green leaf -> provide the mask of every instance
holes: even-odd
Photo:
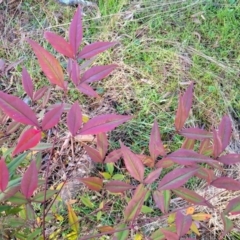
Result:
[[[25,160],[28,153],[29,152],[24,152],[26,153],[21,154],[16,157],[6,166],[8,166],[9,174],[10,172],[10,177],[14,175],[12,174],[14,174],[17,167]]]
[[[81,199],[81,200],[84,205],[90,208],[94,208],[94,204],[92,203],[88,197],[83,196],[79,198]]]
[[[105,178],[103,179],[107,180],[111,179],[111,175],[107,172],[98,172]]]
[[[7,219],[6,223],[10,226],[12,227],[10,228],[15,228],[20,227],[26,224],[26,221],[24,219],[12,217],[13,218],[7,218]]]
[[[143,205],[141,209],[141,212],[145,214],[150,213],[154,211],[153,209],[147,206]]]
[[[116,232],[114,235],[114,239],[120,240],[124,240],[128,239],[129,234],[129,230],[124,230],[120,232]],[[119,224],[116,228],[116,230],[118,230],[126,228],[127,226],[126,224],[122,223],[123,224]]]
[[[120,181],[124,179],[126,177],[124,175],[120,174],[117,174],[113,175],[112,179],[115,180],[120,180]]]
[[[32,201],[33,199],[33,202],[40,202],[40,203],[44,202],[45,192],[46,191],[42,191],[38,193],[33,197]],[[59,191],[56,190],[47,190],[46,193],[46,200],[50,199],[55,194]]]
[[[114,169],[114,163],[107,163],[106,166],[108,173],[112,176]]]
[[[97,214],[97,221],[99,221],[101,219],[102,215],[102,211],[99,211]]]
[[[170,200],[171,196],[171,192],[170,190],[166,190],[160,191],[157,190],[153,192],[153,198],[157,207],[164,213],[168,213],[169,209]]]
[[[69,223],[72,230],[77,234],[79,234],[80,229],[79,225],[78,218],[75,213],[70,204],[69,203],[67,204],[68,210]]]
[[[233,228],[234,226],[232,221],[223,214],[225,213],[222,213],[221,216],[224,226],[224,230],[222,234],[222,236],[224,236],[230,232]]]
[[[0,206],[0,213],[4,211],[6,211],[12,209],[12,207],[7,205],[4,205]]]
[[[20,205],[25,204],[28,202],[28,201],[22,193],[18,192],[13,196],[8,199],[8,201],[10,201],[12,203]]]
[[[36,229],[35,229],[33,233],[28,235],[27,239],[29,240],[33,240],[38,236],[39,236],[40,233],[41,235],[42,229],[43,228],[38,228]]]

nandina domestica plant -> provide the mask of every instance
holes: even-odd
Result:
[[[0,161],[0,185],[1,215],[4,219],[5,229],[11,229],[12,235],[20,239],[53,239],[58,237],[58,231],[52,236],[47,235],[46,228],[50,210],[52,209],[61,189],[49,189],[47,181],[55,140],[47,143],[42,143],[45,134],[56,127],[63,118],[63,112],[67,112],[66,125],[70,133],[70,137],[73,142],[74,137],[80,135],[96,135],[96,149],[83,143],[83,146],[94,163],[102,165],[106,163],[109,172],[100,172],[95,176],[77,179],[89,187],[92,191],[96,191],[103,195],[110,192],[120,198],[130,192],[127,205],[120,216],[113,225],[101,226],[96,230],[100,232],[86,237],[86,231],[82,232],[80,221],[73,208],[71,202],[67,202],[68,216],[71,232],[67,239],[87,239],[98,238],[104,235],[111,235],[112,239],[121,240],[130,239],[130,232],[137,235],[142,226],[139,220],[147,201],[151,196],[156,206],[162,213],[159,219],[164,217],[170,219],[168,227],[161,228],[145,236],[145,239],[157,240],[162,239],[180,239],[185,236],[192,240],[198,233],[199,222],[211,218],[209,214],[201,213],[191,214],[189,209],[199,205],[214,208],[210,200],[185,187],[189,179],[196,177],[204,180],[210,185],[230,191],[240,190],[240,183],[228,177],[215,177],[214,169],[222,170],[223,165],[235,164],[240,162],[240,155],[224,153],[231,136],[231,122],[228,116],[224,116],[217,130],[209,131],[198,128],[183,128],[187,119],[192,106],[193,94],[193,82],[188,88],[185,93],[180,96],[175,121],[176,133],[186,138],[181,148],[168,154],[161,140],[157,121],[153,123],[149,143],[149,150],[150,156],[135,154],[120,141],[121,148],[108,152],[109,144],[106,133],[112,130],[121,124],[131,119],[130,116],[111,114],[96,116],[84,124],[82,110],[78,102],[71,104],[67,103],[68,90],[71,83],[81,92],[92,97],[99,96],[89,84],[101,80],[108,76],[118,65],[90,66],[86,64],[79,65],[79,60],[88,60],[117,44],[109,42],[98,42],[85,46],[79,51],[83,35],[81,15],[81,11],[78,7],[69,28],[69,37],[68,41],[53,32],[45,32],[44,36],[56,51],[68,58],[67,71],[70,82],[65,80],[64,72],[58,60],[50,53],[33,40],[27,40],[34,52],[41,68],[48,80],[62,90],[62,103],[47,106],[52,90],[48,86],[35,90],[31,77],[26,69],[22,69],[22,85],[31,102],[29,105],[19,98],[4,92],[0,91],[0,108],[11,120],[4,134],[8,136],[16,131],[20,125],[27,125],[18,139],[15,148],[4,153]],[[235,225],[228,217],[228,214],[239,214],[240,205],[239,197],[230,201],[223,212],[219,210],[224,226],[222,237],[229,233]],[[43,181],[40,177],[41,159],[38,154],[34,154],[35,149],[49,151],[49,157]],[[130,178],[130,183],[113,174],[114,165],[122,158],[125,170]],[[170,201],[174,194],[187,201],[189,205],[181,209],[171,209]],[[29,164],[22,177],[18,175],[16,169],[25,162]],[[41,215],[37,214],[34,210],[35,203],[41,203]],[[92,204],[86,197],[81,199],[91,208]],[[103,203],[95,213],[101,212],[107,204]],[[57,211],[52,210],[55,215],[60,218]],[[6,117],[0,121],[8,121]],[[169,169],[167,173],[162,169]],[[86,67],[90,68],[82,72]]]

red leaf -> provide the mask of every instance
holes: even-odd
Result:
[[[237,197],[233,199],[229,201],[229,202],[224,212],[225,214],[229,214],[233,215],[240,214],[240,197]]]
[[[88,45],[84,47],[80,53],[79,52],[78,58],[85,59],[89,59],[113,46],[117,43],[115,42],[95,42],[93,43]]]
[[[68,64],[67,70],[73,83],[77,86],[80,82],[80,68],[77,61],[72,59],[69,59]]]
[[[20,153],[24,151],[34,147],[40,142],[41,138],[41,132],[42,131],[31,128],[22,133],[22,134],[18,140],[17,146],[15,148],[12,154],[12,156],[16,156],[15,155]]]
[[[128,205],[125,209],[124,212],[124,221],[126,221],[126,222],[134,220],[139,214],[141,210],[142,206],[144,202],[145,197],[147,193],[147,190],[145,189],[143,184],[140,184],[135,191],[133,196]]]
[[[145,178],[144,183],[149,184],[151,184],[152,183],[158,179],[161,173],[162,169],[160,168],[157,169],[152,172]]]
[[[93,97],[97,97],[99,96],[88,84],[82,83],[81,84],[77,86],[77,89],[81,92],[87,95],[88,96]]]
[[[69,41],[74,53],[74,55],[76,55],[78,51],[79,46],[81,45],[83,34],[82,22],[81,15],[81,9],[79,6],[75,13],[70,25],[69,30]]]
[[[161,156],[165,156],[166,154],[164,147],[161,140],[160,133],[158,126],[157,121],[155,120],[152,128],[150,138],[149,145],[149,149],[151,156],[153,160],[157,160],[156,159],[159,155]]]
[[[156,205],[162,212],[163,213],[168,213],[169,209],[169,207],[171,196],[171,192],[168,190],[166,190],[160,191],[157,190],[153,192],[153,198]]]
[[[212,185],[215,187],[219,188],[223,188],[227,190],[231,190],[236,191],[240,190],[240,182],[228,177],[221,177],[211,182],[211,186]]]
[[[222,141],[217,131],[215,130],[213,130],[213,154],[215,159],[221,154],[223,150]]]
[[[232,131],[232,126],[231,121],[229,117],[230,116],[225,115],[222,119],[221,123],[220,123],[218,131],[222,144],[222,150],[223,152],[228,145],[229,145]]]
[[[22,73],[22,81],[23,87],[28,96],[32,99],[33,99],[33,91],[34,89],[32,80],[27,70],[25,69],[27,68],[23,68]]]
[[[60,105],[55,107],[51,110],[46,113],[42,121],[42,128],[43,130],[47,130],[55,126],[59,121],[63,111],[63,104]]]
[[[29,166],[27,170],[23,176],[21,183],[21,191],[24,196],[28,199],[29,198],[33,195],[33,193],[36,189],[38,185],[38,172],[36,164],[37,163],[33,160]]]
[[[167,240],[179,240],[179,238],[177,234],[173,232],[165,230],[166,229],[162,229],[161,231],[164,235]]]
[[[133,117],[129,116],[120,115],[112,114],[108,114],[104,115],[100,115],[88,121],[83,127],[80,131],[80,135],[93,134],[97,134],[107,132],[112,130],[123,123],[131,119]]]
[[[45,86],[39,89],[35,92],[34,92],[33,96],[33,100],[36,101],[43,97],[44,94],[48,91],[48,87]]]
[[[181,168],[179,169],[175,169],[169,173],[164,176],[160,182],[158,186],[158,190],[169,190],[176,189],[180,187],[188,181],[198,170],[197,168]]]
[[[176,225],[177,235],[180,237],[186,234],[189,230],[192,223],[192,219],[190,215],[185,215],[180,211],[179,210],[176,214]]]
[[[113,64],[111,65],[99,66],[95,66],[86,71],[83,75],[81,79],[81,83],[90,83],[102,80],[104,78],[110,74],[117,66],[118,65]]]
[[[67,115],[67,124],[68,128],[72,135],[73,136],[75,136],[77,132],[81,126],[82,124],[82,114],[81,109],[77,101],[72,105],[72,106]]]
[[[64,82],[64,76],[62,68],[57,59],[46,50],[39,45],[39,44],[32,40],[28,39],[28,42],[31,46],[32,47],[34,52],[38,59],[39,63],[40,67],[41,65],[42,70],[46,76],[52,84],[55,84],[64,89],[66,89]]]
[[[108,142],[106,133],[101,133],[97,135],[97,148],[102,159],[104,159],[106,155],[108,148]]]
[[[103,159],[98,151],[92,148],[87,145],[83,144],[85,145],[83,145],[87,153],[90,157],[95,163],[102,163],[103,161]]]
[[[105,161],[105,163],[113,163],[117,161],[122,157],[122,153],[121,149],[118,149],[114,150],[107,155]]]
[[[197,128],[185,128],[180,131],[180,134],[188,138],[198,140],[202,140],[207,138],[207,139],[212,137],[212,134],[209,132],[203,129]]]
[[[195,143],[195,139],[192,139],[186,138],[183,143],[181,148],[184,149],[193,150],[194,148]]]
[[[89,177],[87,178],[80,178],[79,180],[88,186],[89,189],[96,191],[100,191],[102,189],[103,185],[103,180],[97,177]]]
[[[1,157],[0,164],[0,189],[3,193],[5,191],[8,185],[9,177],[9,173],[8,168],[6,164],[4,159],[2,158]]]
[[[71,45],[62,37],[52,32],[48,31],[47,30],[44,34],[44,36],[48,42],[52,45],[55,50],[64,55],[70,58],[73,58],[74,56],[74,54]]]
[[[1,91],[0,92],[0,107],[9,117],[18,122],[28,125],[30,125],[38,127],[39,125],[35,114],[29,106],[20,99],[17,97],[5,93]]]
[[[105,186],[106,190],[107,190],[113,193],[121,193],[130,189],[132,189],[135,187],[131,185],[121,181],[115,180],[113,181],[111,181],[105,184]]]
[[[240,154],[229,154],[222,156],[217,159],[219,161],[224,164],[228,165],[240,163]]]
[[[144,177],[144,166],[140,159],[125,146],[124,145],[124,144],[120,142],[121,147],[124,161],[126,167],[128,171],[131,175],[133,177],[140,182],[142,182]]]

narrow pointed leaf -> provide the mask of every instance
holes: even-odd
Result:
[[[155,120],[152,128],[150,138],[149,145],[149,149],[151,156],[153,160],[157,160],[156,159],[159,155],[161,156],[165,156],[166,154],[164,147],[161,140],[160,132],[158,126],[157,121]]]
[[[127,230],[129,229],[125,230],[114,233],[113,240],[127,240],[129,235],[129,230]],[[118,230],[123,229],[127,227],[127,225],[123,223],[120,224],[114,229]]]
[[[23,68],[22,73],[22,81],[23,87],[28,96],[32,99],[33,99],[33,91],[34,89],[32,80],[27,70],[25,69],[27,68]]]
[[[87,178],[80,178],[79,180],[88,186],[89,189],[96,191],[100,191],[102,189],[103,185],[103,180],[97,177],[89,177]]]
[[[211,139],[203,139],[205,140],[201,141],[199,149],[199,153],[206,156],[212,156],[213,154],[213,146],[210,140]]]
[[[35,92],[34,92],[33,96],[33,100],[36,101],[42,98],[47,91],[48,91],[48,87],[46,86],[43,87],[39,89]]]
[[[105,184],[105,186],[106,190],[107,190],[113,193],[123,193],[123,192],[133,188],[135,187],[127,183],[121,181],[115,180],[113,181],[111,181]]]
[[[225,236],[226,235],[233,229],[234,225],[232,221],[223,214],[225,213],[221,213],[221,218],[223,222],[224,228],[224,232],[223,230],[222,236]]]
[[[193,220],[196,221],[208,221],[212,216],[210,214],[202,213],[196,213],[198,214],[193,214],[192,217]]]
[[[107,132],[112,130],[123,123],[131,119],[133,117],[129,116],[120,115],[112,114],[105,114],[107,115],[102,115],[95,117],[87,122],[80,131],[80,135],[93,134],[97,134]]]
[[[74,54],[71,45],[62,37],[52,32],[48,31],[47,30],[44,34],[44,36],[48,42],[52,45],[55,50],[64,55],[70,58],[73,58],[74,56]]]
[[[108,141],[106,133],[101,133],[97,135],[97,148],[100,154],[102,159],[104,159],[108,150]]]
[[[11,160],[11,162],[7,164],[9,171],[10,177],[14,175],[15,173],[15,171],[20,164],[25,160],[28,153],[26,152],[27,153],[23,153],[14,158],[12,162]]]
[[[76,86],[78,86],[80,82],[80,68],[77,61],[72,59],[69,59],[68,63],[67,70],[72,81]]]
[[[172,191],[178,196],[184,199],[189,202],[197,205],[201,205],[206,206],[210,208],[214,207],[204,198],[198,194],[191,190],[184,188],[181,187]]]
[[[61,114],[62,116],[63,108],[63,104],[60,105],[55,107],[51,110],[46,113],[42,121],[42,128],[43,130],[47,130],[55,126],[60,120]]]
[[[79,6],[76,11],[70,25],[69,30],[69,41],[74,53],[74,55],[76,55],[78,51],[78,49],[82,41],[83,34],[81,14],[81,10],[80,6]]]
[[[13,122],[10,123],[6,130],[6,133],[9,134],[13,133],[19,129],[21,125],[21,123],[13,121]]]
[[[76,214],[69,203],[67,203],[68,211],[69,224],[72,230],[78,235],[80,230],[78,219],[77,215]]]
[[[121,149],[118,149],[114,150],[107,155],[105,159],[105,163],[114,163],[118,161],[122,156],[122,152]]]
[[[197,128],[186,128],[179,131],[181,132],[179,133],[185,137],[192,139],[199,140],[208,139],[212,137],[212,134],[209,132],[203,129]]]
[[[38,59],[40,67],[48,79],[52,84],[55,84],[64,89],[66,88],[64,82],[64,76],[62,68],[60,64],[56,58],[46,50],[39,45],[39,44],[32,40],[28,39],[28,43],[30,44],[33,49],[34,52]]]
[[[165,175],[158,185],[158,190],[169,190],[176,189],[180,187],[184,184],[196,173],[198,169],[196,168],[181,168],[179,169],[175,169],[169,173]]]
[[[187,115],[186,111],[184,107],[183,97],[181,95],[179,98],[178,107],[175,119],[175,129],[178,131],[180,131],[183,127],[188,116]]]
[[[58,191],[56,190],[47,190],[46,193],[46,200],[45,197],[45,191],[42,191],[38,193],[33,197],[32,201],[40,203],[43,203],[45,199],[46,201],[48,200],[55,195]]]
[[[217,131],[215,130],[213,130],[213,155],[215,159],[220,155],[223,151],[222,141]]]
[[[16,194],[10,197],[9,197],[8,201],[14,204],[21,205],[26,204],[28,201],[24,195],[22,193],[18,192]]]
[[[193,82],[192,82],[187,89],[183,95],[183,101],[185,110],[188,116],[190,110],[192,106],[193,96]]]
[[[41,138],[41,131],[39,130],[33,129],[29,129],[22,133],[22,134],[18,140],[17,146],[15,148],[12,154],[12,156],[14,156],[24,151],[34,147],[40,142]]]
[[[111,65],[99,66],[95,66],[86,71],[83,75],[81,79],[81,83],[90,83],[102,80],[104,78],[110,74],[117,66],[118,65],[113,64]]]
[[[103,161],[103,159],[100,154],[97,150],[93,148],[88,146],[89,145],[83,144],[84,148],[89,156],[92,160],[93,161],[96,163],[102,163]]]
[[[229,165],[240,163],[240,154],[229,154],[222,156],[217,159],[219,161],[224,164]]]
[[[176,214],[176,223],[177,235],[180,237],[184,235],[188,232],[190,228],[192,223],[192,219],[191,216],[187,215],[185,215],[180,211],[179,210]]]
[[[219,126],[219,130],[218,128],[219,135],[221,139],[222,145],[222,151],[224,151],[228,145],[229,145],[232,132],[232,126],[231,121],[229,117],[230,116],[225,115],[222,119],[222,120]]]
[[[147,190],[145,189],[143,184],[140,184],[135,191],[135,192],[132,198],[128,204],[124,211],[124,221],[127,222],[134,220],[139,214],[141,210],[142,206],[144,202],[145,196],[147,194]]]
[[[88,84],[82,83],[76,87],[78,88],[77,89],[81,92],[87,95],[87,96],[94,97],[99,97],[99,96],[96,91],[93,90]]]
[[[145,178],[144,183],[146,184],[150,184],[152,183],[158,179],[161,173],[162,169],[160,168],[157,169],[152,172]]]
[[[144,181],[143,180],[144,174],[144,166],[140,159],[125,146],[124,145],[123,143],[120,143],[122,151],[124,162],[126,167],[128,171],[131,175],[133,177],[140,182]]]
[[[214,172],[213,170],[202,167],[201,166],[198,170],[198,172],[194,175],[196,176],[207,181],[210,184],[215,178]]]
[[[24,123],[22,124],[30,125],[38,127],[39,125],[35,114],[29,106],[19,98],[5,93],[1,91],[0,92],[0,107],[4,113],[17,122]]]
[[[76,101],[72,106],[67,115],[67,124],[68,128],[72,135],[73,136],[75,136],[80,127],[81,127],[82,123],[82,114],[81,109],[78,102]]]
[[[174,226],[170,226],[172,227],[162,228],[158,229],[157,231],[153,232],[150,239],[153,240],[164,240],[166,239],[162,231],[163,230],[171,231],[172,232],[176,232],[176,227]]]
[[[240,197],[237,197],[233,199],[229,201],[229,202],[224,212],[225,214],[229,214],[233,215],[240,214]]]
[[[237,191],[240,190],[240,182],[233,179],[229,177],[221,177],[211,182],[211,185],[218,188],[223,188],[227,190]]]
[[[9,179],[9,171],[4,159],[2,158],[1,157],[0,164],[0,189],[3,193],[5,191],[8,185]]]
[[[179,238],[177,234],[173,232],[165,230],[166,229],[162,229],[161,231],[164,235],[166,239],[167,240],[179,240]]]
[[[165,158],[160,160],[156,163],[156,167],[159,168],[169,168],[173,166],[175,164],[174,161],[173,161],[169,159]]]
[[[36,162],[35,161],[31,161],[31,163],[28,168],[26,172],[24,174],[21,183],[21,191],[24,196],[28,199],[33,195],[33,193],[36,189],[38,185],[38,171],[36,166]]]
[[[171,194],[170,190],[166,190],[160,191],[157,190],[153,192],[153,198],[156,205],[162,212],[163,213],[168,213],[169,209],[170,200],[171,198]]]
[[[93,43],[88,45],[84,47],[80,53],[79,52],[78,58],[85,59],[89,59],[102,52],[103,52],[109,48],[117,44],[115,43],[117,42],[95,42]]]
[[[181,148],[184,149],[193,150],[195,145],[195,139],[186,138],[183,143]]]

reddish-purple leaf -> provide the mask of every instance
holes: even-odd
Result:
[[[229,165],[240,163],[240,154],[229,154],[222,156],[217,159],[219,161],[224,164]]]
[[[153,198],[156,205],[162,212],[163,213],[168,213],[169,209],[169,207],[171,196],[171,192],[170,190],[166,190],[160,191],[157,190],[153,192]]]
[[[124,144],[120,142],[121,147],[124,161],[126,167],[128,171],[131,175],[133,177],[140,182],[142,182],[144,177],[144,166],[141,160],[125,146],[124,145]]]
[[[67,124],[68,128],[72,135],[73,136],[75,136],[77,132],[81,126],[82,124],[82,114],[81,109],[77,101],[72,105],[72,106],[67,115]]]
[[[221,154],[223,150],[222,141],[217,131],[215,130],[213,130],[213,155],[215,159]]]
[[[39,45],[39,44],[32,40],[28,39],[28,43],[30,44],[33,49],[34,52],[37,57],[42,70],[48,79],[52,84],[55,84],[64,89],[66,89],[64,82],[64,76],[62,68],[60,64],[56,58],[46,50]]]
[[[32,110],[27,104],[17,97],[7,94],[1,91],[0,92],[0,107],[9,117],[18,122],[28,125],[30,125],[38,127],[39,125],[35,114]]]
[[[213,170],[202,167],[200,167],[199,169],[198,167],[198,172],[194,175],[196,176],[207,181],[210,184],[213,180],[214,179],[215,179],[214,171]]]
[[[227,190],[237,191],[240,190],[240,182],[228,177],[222,177],[218,178],[211,182],[211,186],[212,185],[217,188],[223,188]]]
[[[102,159],[104,159],[108,150],[108,141],[106,133],[101,133],[97,135],[97,148],[100,154]]]
[[[81,10],[80,6],[79,6],[75,13],[70,25],[69,30],[69,41],[74,53],[74,55],[76,55],[78,51],[79,46],[81,45],[83,34],[82,22],[81,15]]]
[[[102,80],[104,78],[110,74],[117,66],[118,65],[113,64],[112,65],[96,66],[93,67],[86,71],[83,75],[81,79],[81,83],[90,83]]]
[[[33,96],[33,100],[36,101],[42,98],[44,94],[48,91],[48,87],[46,86],[43,87],[39,89],[35,92],[34,92]]]
[[[106,156],[105,163],[114,163],[119,160],[122,156],[122,152],[121,149],[118,149],[114,150],[111,152]]]
[[[72,81],[76,86],[80,83],[80,68],[77,61],[72,59],[69,59],[68,63],[67,70]]]
[[[37,168],[36,163],[35,161],[31,161],[31,163],[28,168],[24,175],[23,176],[21,183],[21,191],[24,196],[28,199],[29,198],[33,195],[33,193],[36,189],[38,185],[38,172]]]
[[[24,151],[34,147],[40,142],[41,138],[41,132],[42,131],[31,128],[22,133],[22,134],[18,140],[17,146],[15,148],[12,154],[12,156],[16,156],[15,155],[20,153]]]
[[[172,160],[165,158],[160,160],[156,163],[155,167],[156,166],[158,168],[169,168],[173,166],[174,164],[174,162]]]
[[[221,235],[222,235],[223,238],[226,234],[227,234],[233,229],[234,225],[232,221],[223,214],[225,213],[221,213],[221,218],[223,222],[224,228],[224,230]]]
[[[195,141],[197,140],[193,139],[186,138],[183,143],[181,148],[184,149],[193,150],[195,145]]]
[[[222,150],[223,152],[228,145],[229,145],[232,132],[232,126],[231,121],[229,117],[230,116],[225,115],[222,119],[222,120],[219,126],[218,133],[220,137],[222,144]]]
[[[212,134],[209,132],[203,129],[197,128],[185,128],[180,131],[180,134],[188,138],[198,140],[202,140],[207,138],[207,139],[212,137]]]
[[[193,96],[193,82],[192,82],[187,89],[183,95],[183,101],[186,114],[188,115],[190,110],[192,106]]]
[[[11,134],[18,130],[20,128],[21,124],[21,123],[13,121],[12,121],[7,128],[6,131],[7,134]]]
[[[42,128],[43,130],[47,130],[55,126],[59,121],[63,111],[63,104],[60,105],[55,107],[51,110],[46,113],[42,121]]]
[[[89,189],[96,191],[100,191],[102,189],[103,185],[103,180],[97,177],[89,177],[87,178],[80,178],[79,180],[88,186]]]
[[[179,240],[179,238],[177,234],[173,232],[165,230],[166,229],[162,229],[161,231],[164,235],[167,240]]]
[[[156,159],[159,155],[161,156],[165,156],[166,154],[164,147],[161,140],[160,132],[158,126],[157,121],[155,120],[152,128],[150,138],[149,145],[149,149],[151,156],[153,160],[157,160]]]
[[[180,187],[180,188],[173,190],[172,191],[178,196],[184,199],[189,202],[197,205],[201,205],[206,206],[210,208],[213,208],[213,206],[204,198],[198,194],[193,191],[190,190],[185,188]]]
[[[33,99],[33,91],[34,89],[32,80],[27,70],[25,69],[27,68],[23,68],[22,73],[22,81],[23,87],[28,96],[32,99]]]
[[[132,198],[128,204],[124,211],[124,221],[127,222],[134,220],[139,214],[140,212],[145,199],[146,193],[147,195],[147,190],[145,189],[143,184],[140,184],[136,189]]]
[[[100,115],[88,121],[83,127],[80,131],[80,135],[95,134],[97,134],[107,132],[112,130],[123,123],[131,119],[133,117],[129,116],[120,115],[112,114],[108,114],[104,115]]]
[[[233,199],[229,201],[229,202],[225,210],[224,211],[225,214],[229,214],[233,215],[240,214],[240,197],[237,197]]]
[[[205,140],[201,141],[199,149],[199,153],[206,156],[212,156],[213,154],[213,146],[210,140],[211,139],[203,139]]]
[[[115,180],[113,181],[111,181],[105,184],[105,186],[106,190],[107,190],[113,193],[123,193],[123,192],[133,188],[135,187],[127,183],[121,181]]]
[[[47,93],[43,95],[42,104],[42,108],[45,108],[46,106],[49,102],[50,97],[51,93],[51,88],[48,88],[46,92]]]
[[[52,45],[55,50],[64,55],[70,58],[73,58],[74,56],[74,54],[71,45],[62,37],[52,32],[48,31],[47,30],[44,34],[44,36],[48,42]]]
[[[184,235],[188,232],[190,228],[192,223],[192,219],[190,215],[185,215],[180,211],[179,210],[176,214],[176,225],[177,235],[180,237]]]
[[[176,189],[180,187],[188,181],[198,170],[197,168],[178,168],[180,169],[175,169],[170,172],[163,177],[158,186],[158,190],[169,190]]]
[[[6,164],[4,159],[2,157],[0,160],[0,189],[3,193],[5,191],[8,185],[9,177],[9,173],[8,168]]]
[[[99,96],[96,91],[93,90],[88,84],[82,83],[81,84],[77,86],[77,89],[81,92],[87,95],[88,96],[93,97],[97,97]]]
[[[85,59],[89,59],[113,46],[117,43],[115,42],[95,42],[93,43],[88,45],[84,47],[80,53],[79,52],[78,58]]]
[[[183,96],[180,96],[179,98],[178,107],[175,119],[175,129],[178,131],[180,131],[183,127],[188,116],[184,107]]]
[[[153,183],[155,181],[159,178],[160,174],[161,174],[162,168],[158,168],[152,172],[145,178],[144,183],[149,184]]]
[[[103,159],[98,151],[92,148],[87,145],[83,144],[85,145],[83,145],[87,153],[92,160],[96,163],[102,163],[103,161]]]

